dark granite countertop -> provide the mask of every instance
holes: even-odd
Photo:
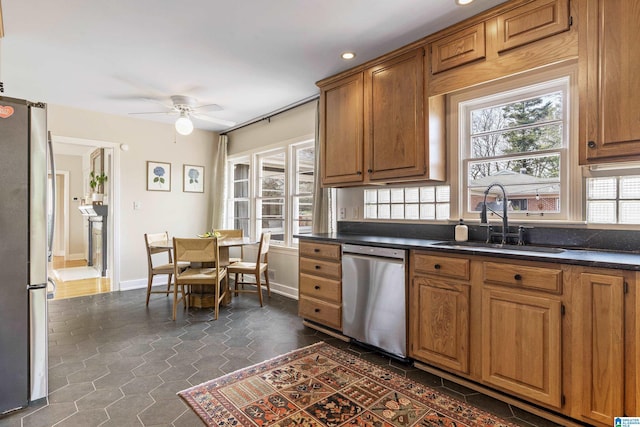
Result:
[[[416,249],[440,251],[444,254],[451,253],[485,256],[489,255],[503,258],[558,263],[605,268],[613,268],[640,271],[640,253],[586,249],[564,249],[558,253],[529,251],[525,250],[494,247],[482,247],[455,245],[451,246],[443,245],[444,240],[440,240],[382,236],[341,233],[301,235],[295,236],[301,239],[341,243],[388,247],[400,249]]]

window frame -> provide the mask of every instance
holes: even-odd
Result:
[[[293,198],[300,196],[295,193],[295,177],[297,162],[295,158],[298,149],[310,148],[314,149],[314,155],[319,155],[315,151],[315,137],[311,135],[306,135],[301,137],[288,140],[266,147],[262,147],[228,156],[227,161],[228,193],[225,222],[226,226],[233,226],[235,218],[233,208],[234,197],[233,186],[233,165],[245,162],[249,164],[249,220],[250,236],[256,238],[262,233],[262,225],[258,210],[260,202],[263,198],[260,191],[260,185],[261,159],[280,152],[284,153],[285,173],[283,214],[284,213],[283,233],[284,237],[282,242],[271,240],[272,247],[297,248],[299,243],[293,236],[294,227],[292,223],[294,206]],[[314,201],[314,194],[310,193],[312,204]],[[318,173],[313,162],[314,174]]]
[[[470,106],[467,110],[476,109],[481,105],[500,105],[519,99],[534,97],[541,91],[545,93],[555,91],[555,87],[560,87],[564,94],[563,117],[563,126],[564,144],[560,149],[545,150],[534,153],[537,155],[552,152],[560,152],[560,213],[528,214],[509,210],[509,216],[519,222],[541,222],[552,223],[583,222],[582,205],[583,192],[578,190],[581,181],[580,172],[570,166],[578,163],[577,137],[578,117],[577,66],[572,63],[526,74],[462,91],[447,96],[449,114],[449,127],[452,132],[450,143],[451,155],[449,162],[452,191],[456,191],[458,197],[452,197],[451,218],[462,218],[468,221],[479,220],[479,215],[469,209],[468,184],[468,173],[466,167],[469,161],[478,161],[469,157],[470,150],[468,130],[471,126],[458,119],[466,113],[460,107],[461,103]],[[471,102],[474,100],[482,100],[485,102]],[[505,98],[505,93],[511,96]]]

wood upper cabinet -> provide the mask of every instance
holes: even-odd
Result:
[[[364,177],[363,130],[363,73],[358,73],[330,84],[321,88],[320,105],[320,131],[321,145],[322,179],[323,184],[328,186],[336,184],[355,183],[361,183]]]
[[[398,55],[386,57],[359,72],[318,83],[321,89],[320,104],[320,129],[322,176],[323,185],[335,187],[397,182],[445,179],[444,96],[425,100],[424,48],[420,47]]]
[[[471,27],[464,29],[434,42],[430,44],[431,58],[431,73],[434,74],[471,62],[485,58],[486,43],[485,36],[485,23],[481,22]]]
[[[640,93],[640,33],[638,25],[640,21],[640,0],[586,0],[586,7],[581,7],[579,28],[580,32],[580,139],[579,143],[580,163],[585,164],[602,162],[640,160],[640,103],[637,98]]]
[[[569,12],[569,0],[538,0],[499,15],[496,19],[497,29],[497,37],[496,48],[498,53],[517,47],[569,30],[570,25]]]
[[[420,48],[405,54],[388,60],[365,71],[364,76],[365,80],[364,85],[365,90],[364,103],[365,151],[368,167],[367,172],[369,181],[381,181],[424,176],[427,171],[427,161],[425,156],[424,81],[423,63],[424,49]]]

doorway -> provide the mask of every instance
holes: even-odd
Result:
[[[115,148],[118,144],[108,142],[52,136],[56,170],[55,213],[56,220],[54,228],[53,257],[50,267],[51,276],[56,280],[56,290],[53,299],[69,298],[119,290],[118,267],[114,262],[120,249],[114,245],[119,242],[118,234],[117,207],[119,199],[115,193],[119,179],[119,154]],[[85,208],[94,206],[90,195],[89,177],[95,157],[96,149],[103,153],[104,171],[109,178],[104,185],[105,200],[94,210],[101,213],[99,218],[88,216]],[[96,264],[95,246],[91,242],[96,240],[95,229],[101,230],[104,224],[104,237],[105,245],[99,248],[105,248],[104,263]],[[104,240],[99,235],[99,241]]]

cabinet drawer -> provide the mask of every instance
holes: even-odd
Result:
[[[310,257],[318,257],[336,260],[340,260],[341,245],[337,244],[321,243],[305,241],[300,241],[299,250],[299,254]]]
[[[422,273],[433,274],[466,280],[469,280],[470,273],[469,260],[461,258],[454,258],[441,256],[429,255],[416,253],[414,257],[414,269],[416,273]]]
[[[485,24],[483,22],[471,27],[450,35],[431,44],[431,73],[435,74],[485,57]]]
[[[337,280],[301,273],[299,277],[299,294],[305,296],[314,298],[337,304],[341,304],[341,282]]]
[[[484,281],[486,282],[512,286],[523,288],[528,288],[556,293],[561,293],[562,289],[562,270],[558,269],[541,267],[536,267],[513,264],[489,262],[484,262]]]
[[[300,317],[307,319],[312,320],[335,329],[340,330],[341,328],[341,306],[325,302],[312,298],[301,295],[299,301],[299,309],[298,313]]]
[[[497,16],[497,28],[498,36],[497,45],[498,53],[542,39],[561,32],[569,30],[569,0],[541,0],[524,5],[501,15]]]
[[[341,278],[341,262],[329,261],[311,258],[299,257],[299,269],[300,273],[305,272],[314,275],[318,275],[333,278],[340,280]]]

